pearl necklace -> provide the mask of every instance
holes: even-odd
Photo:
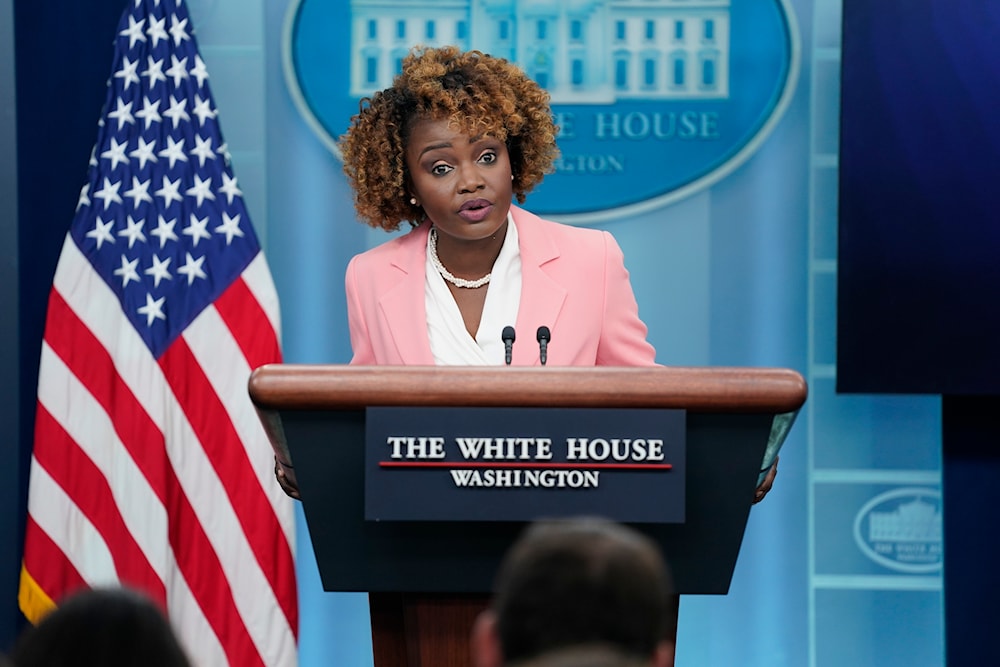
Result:
[[[436,229],[432,227],[429,234],[429,255],[431,263],[443,278],[450,283],[460,288],[466,288],[473,289],[478,288],[490,282],[491,276],[491,272],[476,280],[468,280],[461,278],[455,276],[444,267],[439,258],[437,252],[437,234]]]

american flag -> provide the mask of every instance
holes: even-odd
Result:
[[[221,134],[206,72],[183,0],[130,0],[117,30],[112,72],[87,179],[61,253],[50,294],[41,358],[26,537],[19,600],[25,615],[34,622],[76,588],[122,584],[142,589],[162,604],[196,665],[295,665],[298,617],[293,550],[293,506],[274,480],[272,451],[248,397],[247,380],[254,367],[280,360],[279,310],[275,288],[252,226]]]

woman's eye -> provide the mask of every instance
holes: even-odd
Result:
[[[434,165],[431,169],[431,173],[438,176],[447,174],[452,168],[448,165],[443,163]]]
[[[488,164],[495,162],[497,158],[496,153],[492,152],[487,152],[482,155],[480,159],[481,162]]]

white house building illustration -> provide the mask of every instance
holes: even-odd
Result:
[[[351,0],[351,95],[361,97],[390,85],[411,45],[439,46],[449,44],[476,49],[517,62],[527,73],[549,91],[555,104],[607,104],[626,99],[672,100],[725,99],[729,94],[730,0],[434,0]]]
[[[888,541],[897,542],[941,542],[943,538],[943,517],[940,509],[929,503],[920,499],[901,505],[891,512],[874,512],[870,515],[869,538],[872,542]]]

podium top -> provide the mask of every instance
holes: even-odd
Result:
[[[514,367],[365,366],[272,364],[255,369],[248,384],[251,398],[258,410],[348,410],[374,406],[450,406],[599,407],[674,408],[697,412],[784,413],[797,411],[805,402],[808,387],[802,375],[790,369],[741,367]]]

